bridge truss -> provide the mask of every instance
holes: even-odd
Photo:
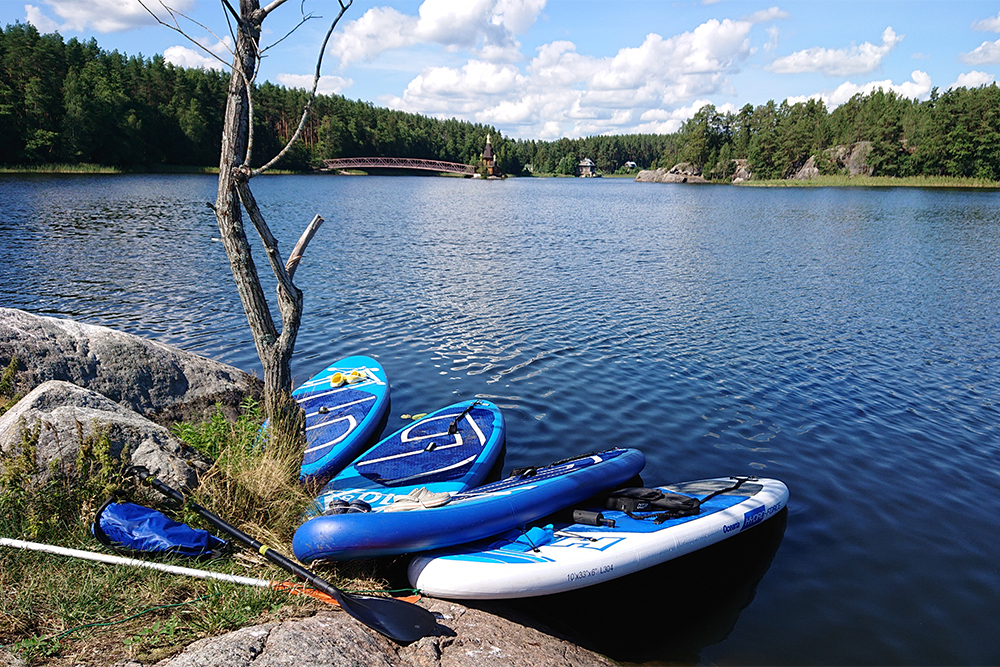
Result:
[[[390,158],[360,157],[358,158],[344,158],[323,160],[327,169],[333,170],[344,169],[385,168],[414,169],[438,172],[455,173],[471,175],[476,174],[477,166],[442,161],[411,158]]]

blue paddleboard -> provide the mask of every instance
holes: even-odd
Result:
[[[616,449],[560,462],[453,495],[448,503],[439,507],[396,512],[383,511],[315,517],[300,526],[293,537],[293,548],[296,558],[305,563],[320,560],[339,560],[416,552],[460,544],[499,534],[586,499],[602,491],[622,484],[640,472],[645,462],[643,454],[635,449]]]
[[[326,481],[358,456],[376,434],[389,407],[389,387],[384,370],[376,360],[365,356],[350,356],[334,363],[293,391],[292,396],[304,411],[307,443],[301,467],[301,477]]]
[[[505,423],[498,407],[487,400],[465,400],[435,411],[378,442],[327,483],[306,516],[314,516],[330,511],[336,504],[360,500],[376,509],[390,505],[400,496],[405,496],[416,489],[425,488],[432,492],[457,493],[482,483],[489,474],[505,443]]]
[[[528,597],[565,592],[621,577],[684,555],[744,532],[782,511],[789,498],[788,489],[780,480],[750,477],[729,477],[673,484],[651,490],[699,500],[698,506],[685,516],[665,515],[652,508],[630,512],[607,508],[607,504],[573,506],[586,512],[569,517],[553,516],[484,541],[422,554],[413,559],[408,568],[409,583],[426,595],[452,599],[495,599]],[[599,512],[603,522],[592,518]],[[588,518],[586,523],[573,521]]]

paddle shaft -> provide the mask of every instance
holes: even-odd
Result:
[[[270,561],[331,597],[349,614],[366,625],[394,640],[405,642],[414,641],[430,633],[436,624],[435,616],[423,608],[395,599],[364,596],[354,596],[338,589],[310,571],[223,520],[205,508],[186,498],[178,491],[165,484],[142,467],[136,466],[132,468],[142,483],[148,484],[169,498],[189,507],[216,528],[230,537],[255,550]]]
[[[113,555],[68,548],[34,542],[0,537],[0,546],[4,546],[71,557],[114,565],[123,565],[149,569],[187,576],[205,579],[213,579],[246,585],[266,588],[274,586],[274,582],[266,580],[209,571]]]

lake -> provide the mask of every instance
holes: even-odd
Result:
[[[484,397],[500,405],[508,423],[506,470],[618,445],[640,448],[648,458],[642,479],[649,485],[736,474],[777,477],[791,489],[787,513],[734,540],[617,584],[509,605],[619,660],[651,663],[965,665],[1000,663],[1000,526],[1000,191],[978,190],[694,187],[635,183],[625,179],[510,179],[502,182],[425,177],[269,176],[255,180],[255,193],[286,255],[314,213],[326,219],[295,275],[306,301],[292,369],[298,384],[342,355],[365,354],[379,358],[393,386],[389,432],[403,425],[403,414],[424,413],[463,398]],[[217,182],[210,176],[78,176],[0,176],[0,305],[100,324],[167,342],[259,373],[259,365],[210,208]],[[271,274],[258,249],[258,271]]]

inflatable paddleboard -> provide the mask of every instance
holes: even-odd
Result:
[[[317,516],[354,501],[360,501],[376,509],[393,504],[397,497],[406,496],[418,488],[425,488],[432,493],[456,493],[481,484],[487,477],[505,444],[505,423],[498,407],[487,400],[466,400],[440,409],[399,430],[375,444],[327,483],[306,516]]]
[[[554,521],[513,530],[489,541],[420,555],[411,560],[408,570],[410,584],[428,596],[455,599],[495,599],[527,597],[557,593],[588,586],[620,577],[684,555],[738,534],[777,514],[786,505],[789,495],[786,486],[779,480],[731,477],[696,481],[657,487],[662,491],[703,500],[695,515],[664,519],[660,524],[658,511],[625,513],[600,506],[580,507],[586,511],[600,514],[605,522],[613,522],[614,526]]]
[[[560,462],[546,467],[527,469],[512,477],[453,495],[447,504],[435,508],[333,515],[314,518],[299,527],[293,538],[293,548],[296,558],[305,563],[320,560],[338,560],[415,552],[460,544],[499,534],[586,499],[604,490],[618,486],[638,474],[645,462],[643,454],[635,449],[616,449]]]
[[[334,363],[293,391],[291,395],[305,412],[306,447],[301,466],[301,477],[318,479],[324,482],[357,457],[365,448],[383,422],[389,406],[389,387],[384,370],[376,360],[365,356],[350,356]]]

